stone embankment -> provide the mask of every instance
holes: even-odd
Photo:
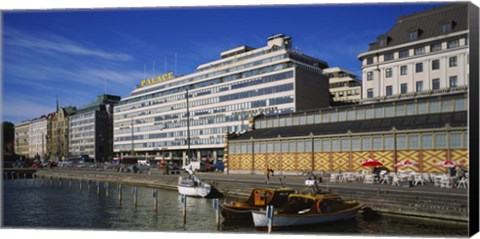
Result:
[[[431,185],[420,185],[413,187],[404,187],[381,184],[345,183],[330,183],[326,177],[320,185],[320,189],[338,194],[345,199],[357,199],[365,202],[366,206],[380,213],[393,214],[403,216],[410,216],[456,223],[467,223],[469,210],[468,203],[468,189],[438,188]],[[50,179],[50,176],[53,180],[62,179],[69,179],[96,182],[96,181],[145,187],[177,190],[178,175],[165,175],[156,170],[141,174],[121,173],[105,170],[73,170],[54,169],[50,170],[40,170],[35,173],[36,178]],[[252,189],[256,187],[279,187],[283,186],[293,188],[300,191],[305,191],[309,189],[304,183],[305,178],[298,176],[273,176],[267,186],[263,175],[242,175],[215,173],[199,173],[198,176],[202,179],[209,182],[228,198],[248,197]]]

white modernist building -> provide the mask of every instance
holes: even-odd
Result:
[[[324,74],[329,78],[329,82],[330,92],[332,95],[334,103],[358,103],[361,99],[361,89],[362,83],[353,72],[339,67],[332,67],[324,70]]]
[[[468,2],[463,3],[455,3],[406,16],[400,17],[390,31],[378,38],[376,42],[371,43],[368,51],[360,54],[358,58],[362,61],[362,95],[364,99],[385,98],[407,95],[423,94],[427,92],[440,92],[468,88],[469,71],[468,14]]]
[[[328,80],[322,73],[328,66],[325,62],[292,50],[290,37],[279,34],[268,38],[267,46],[255,49],[247,46],[241,46],[221,53],[221,59],[201,65],[191,74],[175,78],[172,73],[144,80],[132,91],[130,96],[123,98],[114,108],[114,153],[119,156],[129,154],[154,156],[159,158],[182,160],[186,159],[188,148],[188,138],[190,137],[191,157],[216,160],[223,158],[226,133],[246,131],[249,126],[249,117],[263,113],[268,115],[324,107],[329,105]],[[189,103],[190,120],[187,124],[187,99]]]

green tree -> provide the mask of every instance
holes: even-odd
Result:
[[[14,133],[15,129],[14,128],[14,124],[8,121],[4,121],[2,124],[3,130],[3,149],[7,152],[13,153],[14,137]]]

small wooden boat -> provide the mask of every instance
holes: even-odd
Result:
[[[253,189],[248,199],[245,201],[240,202],[236,201],[223,202],[220,206],[222,216],[226,219],[245,219],[252,220],[251,211],[255,210],[264,209],[268,205],[272,205],[276,207],[282,206],[287,203],[288,195],[295,193],[295,190],[286,188],[281,188],[277,189],[271,188],[256,188],[258,189]]]
[[[365,204],[355,200],[342,200],[341,197],[335,194],[323,194],[319,193],[314,195],[300,194],[292,194],[288,196],[288,202],[284,207],[274,208],[273,214],[272,227],[278,227],[299,226],[315,224],[338,221],[347,220],[355,217],[357,213]],[[253,211],[252,212],[255,227],[268,227],[269,218],[267,217],[265,209]]]

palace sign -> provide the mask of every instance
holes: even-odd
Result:
[[[164,74],[160,76],[160,75],[156,77],[151,78],[144,80],[141,81],[141,87],[147,86],[153,84],[154,84],[175,78],[173,76],[173,72],[169,72],[169,73]]]

